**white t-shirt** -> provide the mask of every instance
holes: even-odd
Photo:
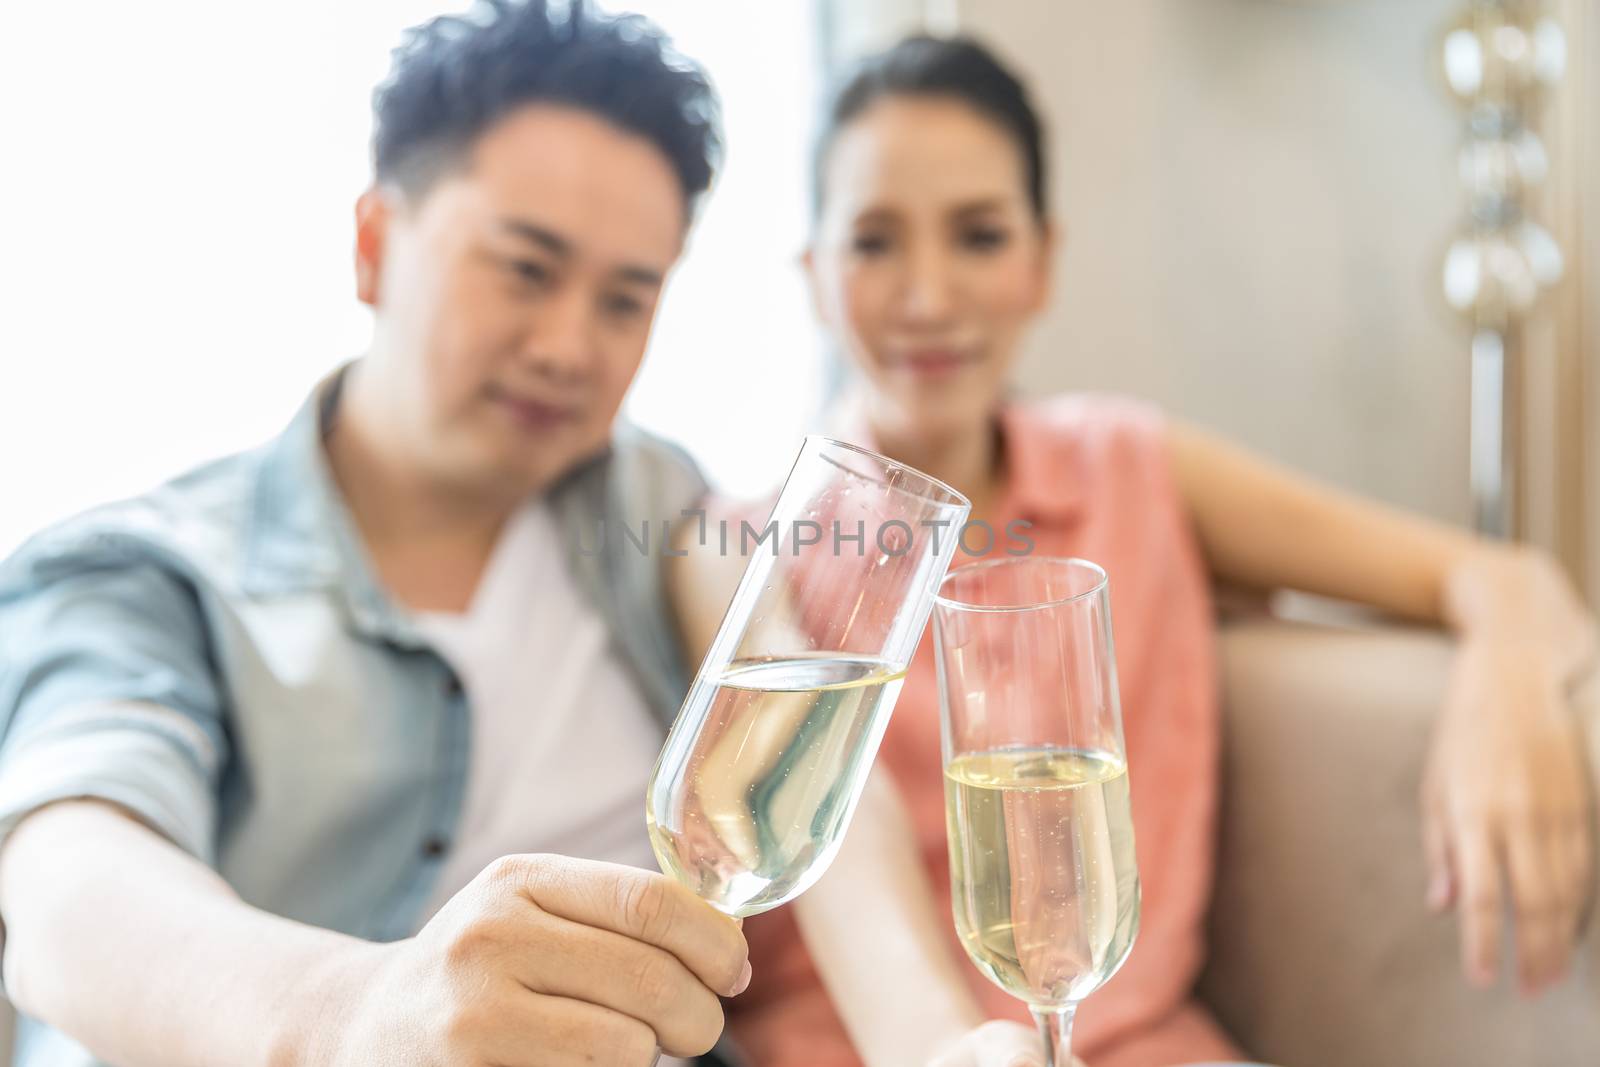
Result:
[[[470,770],[458,833],[423,916],[423,923],[492,861],[510,853],[544,852],[657,869],[645,827],[645,789],[663,740],[661,728],[612,647],[605,623],[569,574],[559,528],[547,506],[541,503],[522,508],[504,529],[468,610],[461,614],[419,614],[418,626],[461,677],[472,714]],[[663,1067],[683,1062],[663,1057]]]
[[[470,770],[458,832],[424,915],[423,922],[493,860],[511,853],[546,852],[657,869],[645,829],[644,791],[663,739],[661,729],[610,643],[605,623],[569,574],[558,525],[543,502],[522,508],[507,524],[465,614],[420,614],[419,627],[461,677],[472,713]]]

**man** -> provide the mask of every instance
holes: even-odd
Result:
[[[599,522],[673,518],[702,492],[697,474],[675,451],[611,424],[644,351],[654,308],[717,155],[716,102],[703,76],[646,24],[536,3],[490,5],[416,30],[376,97],[375,183],[357,205],[357,293],[376,313],[371,350],[321,386],[280,439],[39,535],[0,568],[0,888],[6,993],[20,1010],[19,1065],[634,1063],[707,1052],[722,1030],[719,996],[739,993],[750,978],[739,927],[648,867],[641,789],[684,686],[652,559],[630,552],[585,556]],[[590,859],[503,854],[510,831]]]
[[[612,421],[643,354],[653,313],[717,154],[716,102],[703,76],[645,23],[531,1],[494,0],[467,16],[440,18],[413,32],[376,98],[375,181],[357,205],[357,294],[376,314],[368,353],[321,384],[279,439],[43,532],[0,566],[0,905],[5,993],[21,1012],[17,1067],[244,1065],[626,1065],[707,1052],[722,1033],[720,996],[740,994],[751,978],[739,925],[654,872],[643,821],[643,785],[686,686],[660,560],[599,531],[652,528],[694,506],[705,486],[682,454]],[[1005,1067],[1037,1058],[1026,1028],[983,1021],[945,952],[894,799],[875,787],[856,816],[857,831],[808,911],[821,942],[880,945],[864,981],[876,996],[863,1042],[877,1062]],[[684,616],[697,641],[726,603],[704,589]]]

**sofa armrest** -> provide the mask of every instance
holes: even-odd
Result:
[[[1571,978],[1536,1001],[1524,1001],[1504,982],[1491,992],[1470,989],[1460,975],[1455,917],[1427,914],[1417,809],[1420,772],[1433,717],[1442,699],[1451,649],[1439,634],[1398,628],[1342,629],[1257,620],[1226,625],[1221,642],[1225,706],[1223,788],[1218,878],[1210,918],[1210,954],[1199,990],[1226,1027],[1256,1056],[1291,1067],[1564,1066],[1593,1062],[1600,1047],[1600,939],[1592,926]],[[1591,698],[1582,712],[1592,724],[1597,706]]]

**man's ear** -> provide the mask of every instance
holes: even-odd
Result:
[[[355,259],[357,296],[360,301],[375,308],[380,301],[383,258],[393,211],[391,196],[376,185],[367,189],[356,201],[356,228]]]
[[[822,296],[822,290],[818,275],[818,267],[813,243],[808,243],[800,255],[799,262],[807,284],[807,289],[814,315],[817,320],[825,325],[832,326],[831,317]]]

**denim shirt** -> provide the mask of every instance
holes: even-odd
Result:
[[[336,376],[319,388],[280,437],[259,449],[216,461],[134,499],[99,508],[37,535],[0,566],[0,841],[28,812],[57,799],[94,796],[117,804],[217,870],[247,903],[279,915],[371,940],[396,940],[414,931],[457,827],[468,770],[470,715],[459,680],[379,585],[326,463],[321,438],[340,386]],[[705,486],[686,456],[630,427],[618,426],[611,449],[565,477],[548,495],[569,544],[569,563],[608,624],[621,656],[666,730],[687,687],[680,652],[659,579],[666,523],[695,505]],[[19,1026],[17,1067],[91,1067],[94,1058],[59,1033],[24,1018]],[[648,554],[628,539],[601,535],[602,523],[650,533]]]

